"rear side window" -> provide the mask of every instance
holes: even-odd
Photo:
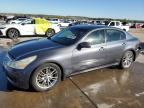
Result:
[[[122,32],[122,31],[111,29],[107,30],[106,29],[106,34],[107,42],[110,42],[122,40],[126,39],[126,37],[125,33]]]

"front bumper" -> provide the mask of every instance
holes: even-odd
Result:
[[[29,87],[29,79],[28,75],[23,71],[25,70],[14,69],[9,67],[4,64],[3,65],[3,70],[5,71],[8,81],[13,85],[19,88],[26,89],[30,88]]]

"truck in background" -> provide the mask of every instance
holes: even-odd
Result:
[[[111,22],[107,23],[107,27],[108,26],[119,28],[125,31],[129,31],[129,26],[127,25],[123,25],[122,22],[118,21],[109,21]]]

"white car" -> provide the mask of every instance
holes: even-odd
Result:
[[[118,21],[112,21],[108,23],[108,26],[119,28],[125,31],[129,31],[129,26],[123,25],[122,22]]]
[[[61,22],[59,24],[60,27],[68,27],[70,23],[71,22],[65,21]]]
[[[11,20],[10,19],[9,24],[17,24],[25,20],[27,20],[27,18],[19,18],[15,20]]]
[[[51,18],[47,19],[48,21],[54,24],[59,24],[61,22],[60,19],[56,18]]]
[[[38,26],[38,24],[35,24],[35,23],[34,19],[29,19],[27,20],[26,20],[17,24],[9,24],[1,25],[0,28],[0,35],[7,36],[10,38],[16,38],[23,35],[29,35],[27,36],[32,35],[45,35],[49,37],[60,31],[60,27],[56,24],[51,24],[51,25],[49,28],[48,26],[46,32],[39,32],[41,33],[36,32],[37,30],[36,31],[36,26]]]

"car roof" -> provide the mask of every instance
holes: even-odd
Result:
[[[80,29],[85,29],[90,31],[95,29],[104,28],[113,28],[108,26],[102,25],[74,25],[76,26],[72,26],[69,28]]]
[[[74,29],[72,28],[77,29],[84,29],[90,31],[95,29],[99,29],[103,28],[107,29],[108,28],[119,30],[123,31],[121,29],[117,28],[104,25],[88,25],[82,24],[84,25],[79,25],[71,26],[70,28]]]

